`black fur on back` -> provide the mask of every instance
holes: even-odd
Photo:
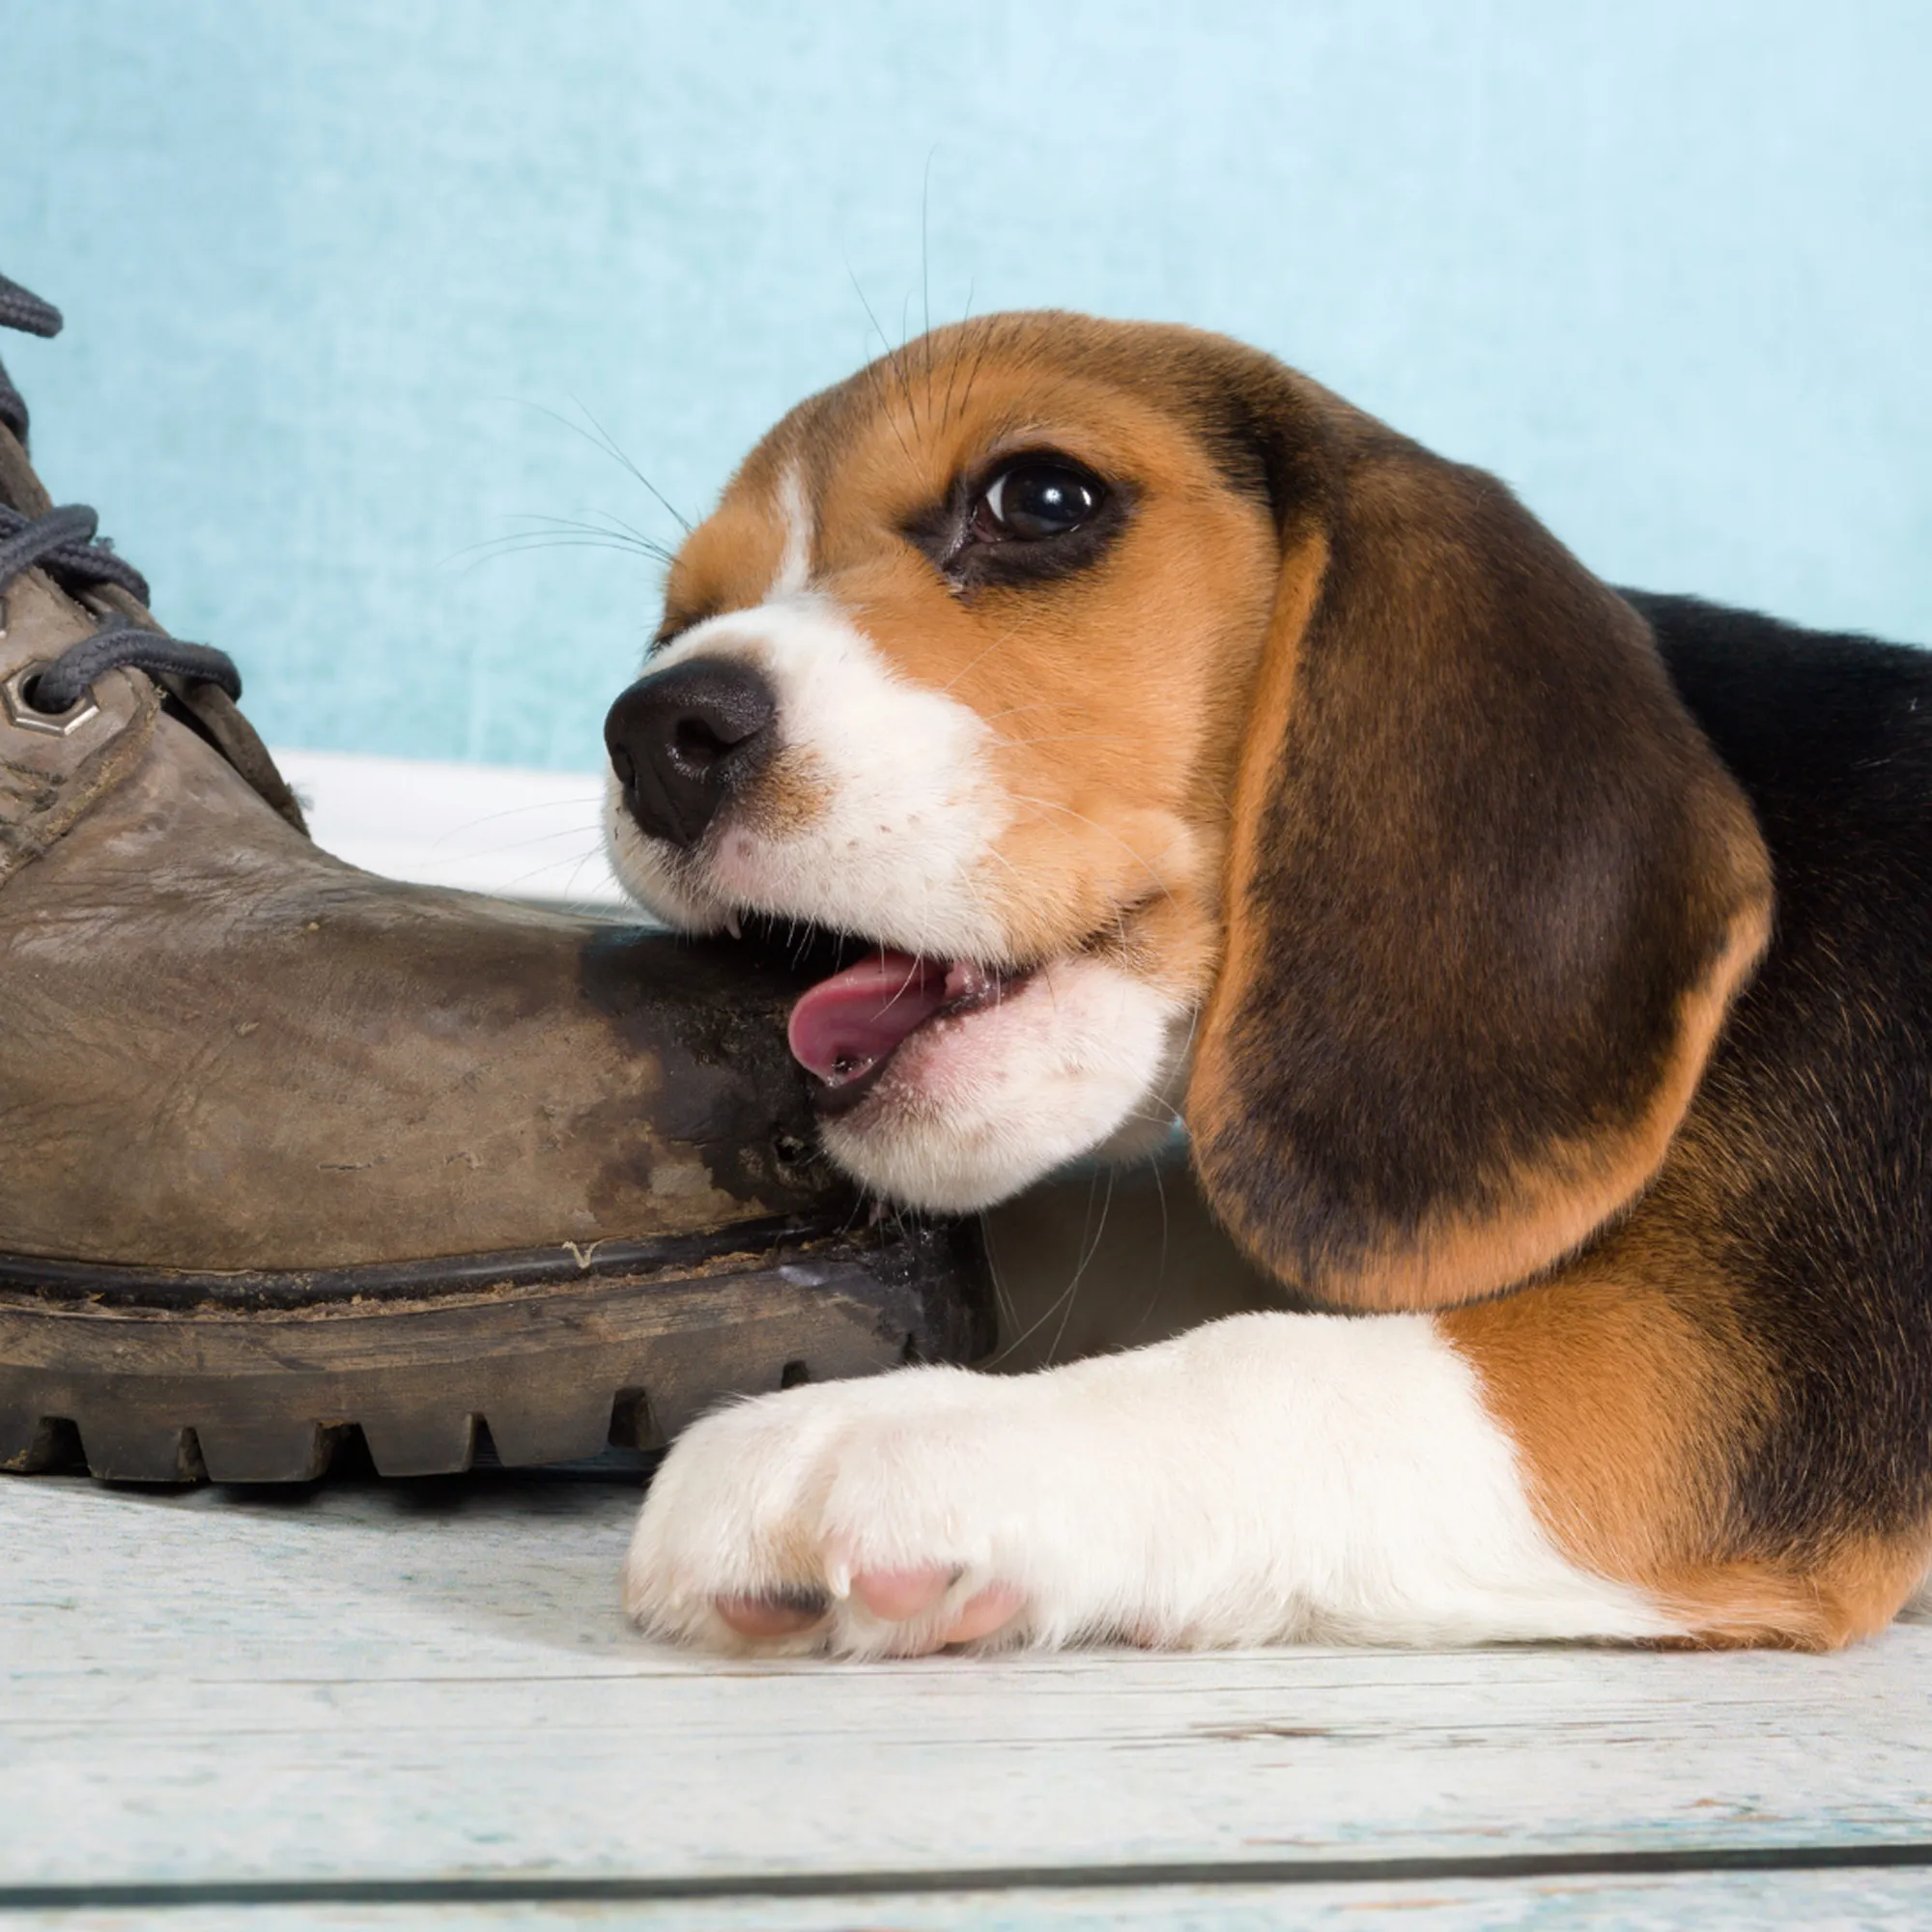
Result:
[[[1772,945],[1753,983],[1735,1007],[1686,1131],[1719,1149],[1726,1183],[1710,1194],[1720,1223],[1706,1234],[1747,1293],[1740,1312],[1772,1363],[1777,1406],[1737,1473],[1731,1529],[1743,1544],[1800,1550],[1838,1532],[1896,1536],[1932,1518],[1932,654],[1858,637],[1820,634],[1692,599],[1623,592],[1651,623],[1679,694],[1751,800],[1774,862],[1777,909]]]

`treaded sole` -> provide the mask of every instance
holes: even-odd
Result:
[[[927,1360],[963,1360],[983,1338],[977,1248],[963,1229],[950,1228],[830,1236],[751,1255],[730,1253],[677,1272],[584,1270],[580,1280],[476,1286],[473,1261],[459,1291],[409,1299],[341,1299],[270,1307],[206,1300],[190,1305],[141,1305],[0,1292],[0,1470],[24,1473],[84,1464],[96,1478],[140,1483],[295,1483],[318,1478],[355,1429],[382,1476],[459,1473],[474,1463],[484,1433],[502,1465],[526,1466],[591,1459],[610,1447],[654,1449],[721,1400]]]

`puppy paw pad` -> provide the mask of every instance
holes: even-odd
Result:
[[[753,1640],[768,1640],[799,1634],[821,1623],[830,1609],[830,1599],[820,1592],[801,1591],[760,1596],[730,1596],[714,1599],[714,1607],[720,1619],[738,1635]]]
[[[852,1576],[851,1593],[870,1614],[884,1621],[902,1622],[923,1615],[935,1607],[954,1581],[957,1574],[938,1565],[907,1569],[864,1571]]]
[[[1025,1594],[1011,1585],[995,1583],[978,1592],[963,1605],[944,1634],[943,1642],[952,1644],[971,1642],[993,1634],[1011,1622],[1025,1605]]]

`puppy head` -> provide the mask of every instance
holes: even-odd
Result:
[[[1193,331],[1038,313],[942,329],[800,407],[754,452],[676,560],[648,672],[611,710],[611,841],[620,876],[661,917],[698,931],[755,916],[845,940],[847,960],[798,1003],[793,1048],[819,1080],[827,1148],[854,1176],[893,1198],[944,1209],[985,1206],[1078,1153],[1159,1140],[1183,1106],[1209,1196],[1261,1261],[1302,1289],[1357,1305],[1420,1305],[1488,1292],[1552,1261],[1630,1199],[1662,1158],[1728,999],[1761,948],[1769,905],[1765,859],[1746,806],[1674,699],[1641,623],[1487,477],[1437,461],[1263,355]]]

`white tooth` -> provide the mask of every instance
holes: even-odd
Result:
[[[724,923],[725,930],[734,940],[742,938],[742,931],[739,915],[733,909],[725,914]]]

